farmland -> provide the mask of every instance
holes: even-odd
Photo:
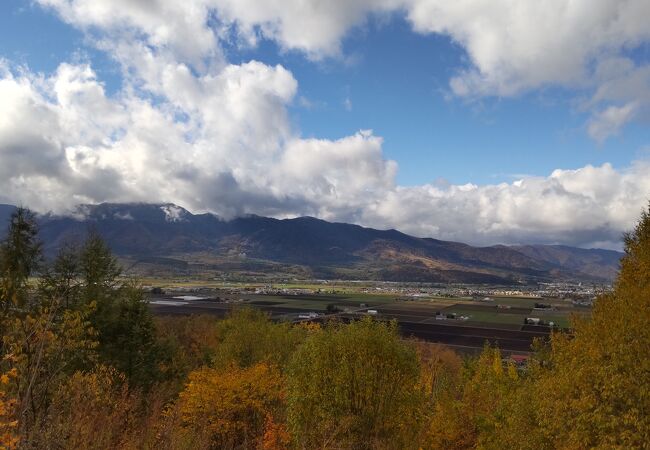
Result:
[[[148,280],[163,286],[151,296],[151,308],[155,314],[166,315],[207,314],[223,316],[232,308],[249,307],[261,309],[277,321],[330,320],[351,321],[370,314],[378,320],[396,320],[403,335],[469,349],[481,348],[486,341],[499,346],[506,351],[527,352],[535,338],[546,338],[550,331],[548,324],[552,322],[555,328],[569,328],[571,315],[589,315],[590,308],[576,307],[567,299],[520,296],[507,296],[483,298],[459,297],[446,297],[411,293],[407,287],[393,286],[384,290],[362,283],[351,283],[325,287],[317,283],[264,285],[178,282],[166,282],[162,280]],[[524,323],[527,318],[539,319],[543,325]],[[546,305],[545,309],[534,308],[540,304]],[[313,316],[307,319],[309,312]]]

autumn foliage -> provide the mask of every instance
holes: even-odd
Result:
[[[184,426],[191,432],[197,429],[208,430],[215,448],[251,448],[260,447],[263,441],[266,425],[273,426],[284,402],[283,381],[278,369],[262,362],[246,368],[232,367],[225,369],[202,368],[191,373],[186,388],[179,394],[179,405]]]
[[[644,213],[635,230],[624,238],[626,253],[613,292],[598,299],[589,320],[574,320],[572,334],[555,333],[548,345],[540,343],[525,371],[505,361],[499,349],[487,346],[478,356],[462,356],[444,346],[400,338],[396,324],[367,319],[348,324],[333,322],[321,325],[276,323],[259,310],[236,308],[223,320],[205,316],[152,318],[144,294],[135,282],[125,280],[114,257],[98,235],[92,232],[84,245],[65,247],[53,263],[44,264],[33,215],[21,209],[12,219],[8,237],[0,246],[0,327],[2,334],[0,369],[0,449],[331,449],[527,449],[648,448],[650,430],[650,211]]]
[[[334,324],[309,337],[293,356],[287,371],[288,405],[289,428],[300,448],[406,448],[413,432],[417,427],[418,415],[421,404],[421,394],[418,383],[419,365],[413,346],[401,341],[398,337],[396,323],[384,324],[368,319],[346,325]]]

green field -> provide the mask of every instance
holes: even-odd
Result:
[[[459,309],[452,307],[445,309],[445,313],[454,312],[459,315],[463,315],[470,318],[467,321],[468,324],[474,324],[478,322],[494,324],[515,324],[519,326],[523,325],[524,319],[528,315],[502,313],[494,311],[469,311],[465,309]]]
[[[587,308],[576,308],[569,302],[558,299],[525,296],[517,297],[513,296],[491,297],[494,301],[476,301],[466,297],[417,296],[413,296],[413,290],[402,289],[398,286],[383,286],[383,290],[374,292],[377,285],[370,282],[338,282],[324,283],[316,282],[276,283],[272,284],[227,282],[210,280],[144,278],[140,281],[145,285],[161,287],[168,290],[193,292],[197,290],[203,295],[212,295],[231,300],[239,300],[254,307],[262,307],[267,310],[275,308],[302,311],[324,312],[330,303],[341,309],[359,309],[363,303],[369,308],[376,308],[381,312],[382,307],[393,312],[386,315],[409,320],[417,320],[418,315],[424,321],[435,320],[435,312],[455,313],[459,316],[467,316],[467,320],[459,320],[452,322],[459,325],[480,326],[509,329],[517,329],[523,326],[525,317],[537,317],[546,322],[552,321],[559,327],[566,328],[570,326],[570,318],[572,314],[589,315],[591,310]],[[554,309],[549,311],[533,310],[535,303],[543,303],[552,305]],[[260,288],[287,292],[268,294],[253,293]],[[310,294],[303,293],[289,294],[297,290],[310,290]],[[498,308],[498,304],[509,308]]]

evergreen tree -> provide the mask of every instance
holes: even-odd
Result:
[[[64,309],[74,308],[80,305],[81,275],[80,268],[81,270],[79,249],[75,245],[69,244],[65,244],[61,248],[52,264],[44,270],[39,285],[40,292],[45,298],[56,299]]]
[[[96,230],[91,230],[81,249],[79,261],[79,271],[83,285],[81,289],[81,302],[92,307],[95,311],[91,316],[91,322],[98,333],[100,359],[107,365],[114,367],[125,374],[129,383],[142,387],[148,387],[159,377],[158,362],[161,356],[155,337],[155,327],[143,291],[137,284],[132,282],[122,283],[120,279],[122,269],[106,243]]]
[[[11,309],[24,309],[28,302],[28,291],[27,286],[29,277],[34,274],[42,260],[42,246],[37,236],[38,232],[36,221],[33,213],[27,209],[20,207],[12,214],[6,238],[0,245],[0,275],[1,279],[0,292],[1,320],[5,320]]]
[[[121,269],[116,259],[112,254],[110,249],[99,233],[95,230],[90,230],[81,250],[79,268],[83,283],[82,299],[84,303],[96,302],[99,316],[103,313],[104,308],[109,307],[112,302],[114,291],[118,286],[119,282],[118,278],[121,274]]]
[[[91,367],[94,363],[96,342],[94,332],[88,320],[89,311],[69,311],[62,307],[61,290],[53,280],[48,290],[42,281],[39,290],[29,291],[28,280],[42,263],[41,244],[37,238],[38,230],[34,216],[29,210],[19,208],[12,217],[6,239],[0,246],[2,284],[0,292],[2,299],[2,335],[3,357],[0,361],[0,371],[13,374],[6,382],[7,389],[15,400],[13,413],[18,420],[18,430],[24,439],[36,424],[47,414],[51,398],[61,382],[74,371]]]
[[[155,338],[155,328],[152,316],[141,288],[133,283],[126,285],[113,293],[115,297],[110,309],[110,313],[101,324],[100,333],[100,354],[104,361],[124,373],[131,384],[142,387],[149,387],[159,377],[158,362],[160,358],[158,345]]]

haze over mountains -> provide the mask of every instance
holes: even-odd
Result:
[[[64,242],[81,240],[89,228],[94,228],[102,234],[115,253],[130,263],[130,268],[141,273],[211,273],[218,274],[238,272],[250,274],[283,273],[302,277],[403,281],[508,284],[526,282],[569,280],[602,282],[612,280],[617,271],[621,253],[609,250],[589,249],[549,245],[535,245],[475,247],[461,243],[414,237],[395,230],[378,230],[345,223],[333,223],[310,217],[281,220],[257,216],[248,216],[226,221],[212,214],[193,214],[181,207],[171,204],[105,204],[81,205],[69,216],[39,215],[38,219],[47,255],[52,255]],[[0,205],[0,222],[4,225],[15,207],[10,205]]]

